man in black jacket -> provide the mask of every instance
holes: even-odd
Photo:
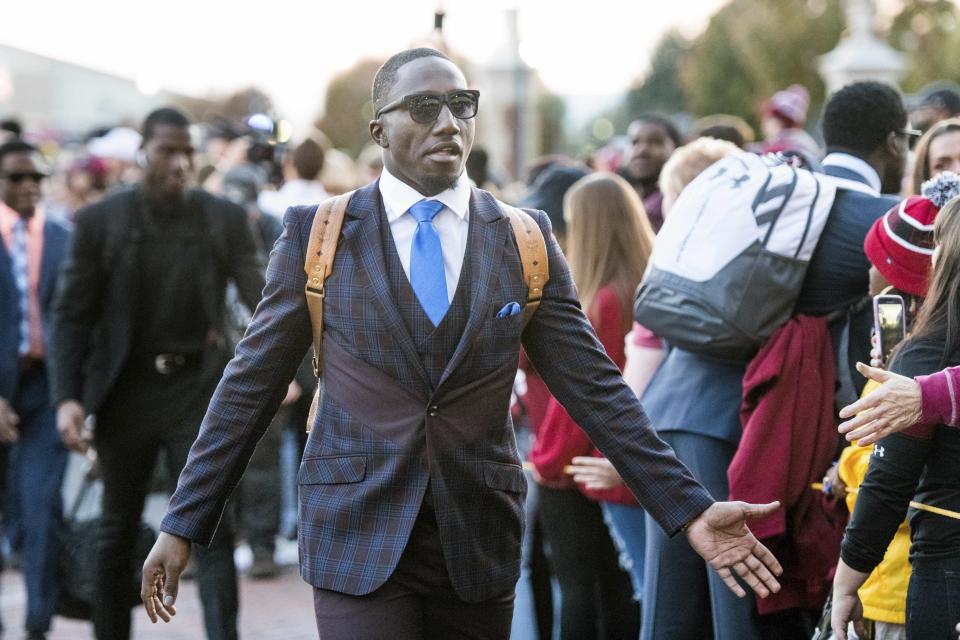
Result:
[[[242,301],[252,309],[257,305],[264,282],[263,263],[241,208],[201,190],[188,188],[193,154],[187,117],[172,108],[154,110],[144,121],[141,163],[145,173],[139,185],[116,193],[78,213],[75,234],[55,298],[52,331],[52,399],[57,409],[57,426],[66,445],[83,452],[92,436],[105,486],[94,624],[98,640],[126,640],[130,634],[129,604],[135,569],[132,558],[140,517],[158,455],[163,451],[169,472],[176,478],[184,464],[207,404],[228,356],[223,330],[226,281],[234,280]],[[231,526],[222,526],[209,549],[198,549],[198,583],[208,638],[235,639],[238,601]],[[90,413],[96,417],[92,435],[84,429],[84,418]]]

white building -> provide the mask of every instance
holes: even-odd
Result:
[[[133,80],[113,75],[4,45],[0,45],[0,117],[18,117],[29,129],[83,132],[99,126],[111,126],[120,123],[138,123],[154,107],[175,101],[177,96],[163,91],[148,95],[141,91]]]

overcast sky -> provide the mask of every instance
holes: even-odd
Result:
[[[84,2],[33,0],[29,2],[5,2],[0,27],[0,42],[137,80],[144,87],[162,87],[199,96],[255,84],[269,92],[282,114],[299,123],[315,115],[330,77],[364,56],[387,56],[430,32],[437,0],[350,0],[346,1],[266,0],[260,2],[212,0],[171,0],[149,3],[139,0],[88,0]],[[724,0],[672,0],[668,3],[648,0],[445,0],[442,4],[447,14],[445,33],[452,48],[469,58],[481,61],[494,57],[506,39],[506,9],[517,7],[523,51],[550,89],[563,95],[606,95],[621,92],[645,67],[653,46],[663,32],[675,26],[694,34]]]
[[[331,77],[364,56],[385,57],[429,33],[439,3],[447,13],[445,33],[452,48],[470,59],[482,61],[495,57],[506,39],[506,10],[517,8],[524,56],[534,65],[549,88],[560,95],[610,95],[622,92],[646,68],[652,48],[663,33],[674,26],[691,35],[698,32],[724,0],[523,0],[297,0],[163,0],[151,3],[140,0],[35,0],[20,2],[6,1],[0,21],[0,42],[137,80],[143,88],[162,87],[194,95],[224,92],[254,84],[269,92],[282,115],[298,123],[309,122],[319,109],[325,88]],[[880,5],[896,4],[896,0],[881,0]]]

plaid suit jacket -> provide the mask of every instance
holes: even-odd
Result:
[[[507,220],[490,194],[474,188],[470,205],[471,234],[466,254],[471,280],[470,315],[458,345],[437,386],[432,387],[390,293],[380,237],[380,197],[377,182],[356,192],[348,208],[332,273],[326,284],[323,372],[324,394],[299,472],[301,574],[312,585],[359,596],[373,591],[390,577],[403,550],[429,484],[452,588],[466,601],[477,602],[511,591],[518,579],[524,481],[508,409],[521,343],[552,392],[618,469],[640,503],[667,532],[674,533],[708,507],[713,500],[655,434],[634,395],[604,351],[580,307],[569,270],[543,212],[531,212],[547,237],[551,276],[540,307],[524,330],[522,314],[496,319],[496,312],[509,302],[527,299],[518,250]],[[264,296],[212,400],[161,529],[206,544],[211,539],[227,499],[280,402],[312,337],[304,292],[304,256],[316,207],[296,207],[286,212],[284,233],[271,253]]]

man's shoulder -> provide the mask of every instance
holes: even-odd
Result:
[[[900,199],[896,196],[884,195],[878,195],[851,190],[839,190],[836,195],[831,216],[850,224],[869,225],[899,203]]]
[[[504,202],[490,192],[478,187],[472,187],[472,206],[489,206],[496,207],[505,217],[507,214],[503,206],[509,206],[521,211],[528,215],[546,232],[552,232],[549,219],[546,213],[538,209],[517,206]]]
[[[189,193],[189,197],[194,198],[200,205],[203,210],[218,215],[224,216],[229,220],[246,220],[246,212],[243,207],[223,197],[214,194],[201,188],[194,188]]]
[[[136,187],[125,185],[111,190],[99,200],[83,207],[76,212],[75,219],[75,226],[103,224],[119,213],[131,210],[136,201]]]

